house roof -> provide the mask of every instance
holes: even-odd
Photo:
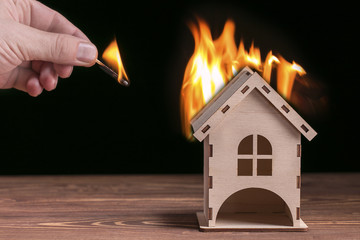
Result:
[[[241,71],[200,111],[199,111],[191,121],[191,126],[192,126],[195,138],[201,141],[225,118],[226,114],[229,114],[250,92],[256,88],[296,129],[310,141],[317,135],[316,131],[285,101],[258,73],[253,72],[250,68],[246,67]]]

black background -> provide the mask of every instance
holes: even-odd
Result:
[[[339,4],[326,3],[322,5],[302,1],[282,3],[271,1],[146,1],[85,1],[81,0],[67,1],[44,0],[43,3],[60,12],[82,30],[98,48],[100,55],[116,35],[125,66],[132,83],[131,87],[127,88],[121,86],[95,66],[90,68],[76,68],[69,79],[60,80],[56,90],[43,93],[36,99],[16,90],[0,90],[0,174],[54,174],[127,173],[202,173],[202,143],[188,142],[181,134],[179,111],[179,95],[185,66],[193,51],[194,42],[186,23],[198,15],[209,23],[215,37],[219,35],[227,18],[235,20],[237,41],[243,38],[247,48],[253,40],[261,50],[263,58],[271,48],[275,53],[280,53],[289,61],[295,60],[305,69],[315,82],[323,86],[321,92],[328,100],[326,105],[311,114],[301,114],[319,134],[311,143],[303,137],[302,172],[321,171],[359,171],[358,99],[359,95],[358,12],[354,5],[343,1]]]

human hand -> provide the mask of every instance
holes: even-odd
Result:
[[[38,96],[44,89],[50,91],[56,88],[58,77],[65,78],[70,76],[74,66],[84,66],[88,67],[93,65],[97,57],[97,49],[83,33],[64,17],[60,14],[35,0],[0,0],[0,88],[4,89],[9,88],[15,88],[27,92],[32,96]]]

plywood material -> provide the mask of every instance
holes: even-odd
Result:
[[[121,239],[132,240],[163,240],[167,239],[182,240],[194,239],[199,240],[217,240],[221,239],[232,240],[244,239],[249,240],[313,240],[352,240],[359,239],[360,233],[360,173],[303,173],[302,180],[304,186],[302,190],[301,217],[309,227],[309,232],[269,232],[265,233],[257,232],[236,232],[232,233],[214,232],[207,234],[199,231],[199,227],[195,212],[203,210],[203,175],[139,175],[35,176],[0,176],[0,240],[47,240],[51,239],[62,240],[117,240]]]
[[[209,134],[213,131],[209,129],[205,132],[198,130],[203,129],[207,126],[214,128],[224,119],[225,114],[220,110],[227,106],[231,107],[238,104],[246,98],[249,92],[256,88],[290,123],[292,123],[295,128],[309,140],[312,140],[317,134],[316,132],[276,91],[272,89],[270,85],[257,73],[252,71],[246,67],[215,96],[191,121],[194,133],[194,137],[201,141]],[[233,109],[228,109],[226,115],[230,113]]]
[[[288,218],[285,214],[259,214],[245,213],[234,215],[226,215],[219,221],[215,227],[209,227],[205,225],[205,220],[204,216],[202,212],[197,212],[198,223],[200,227],[200,231],[208,232],[229,231],[251,232],[256,231],[260,232],[273,231],[296,232],[303,232],[308,230],[308,227],[301,219],[299,227],[293,227],[290,222]]]
[[[282,216],[287,216],[291,223],[291,227],[297,229],[304,229],[303,223],[300,219],[300,190],[299,186],[300,172],[300,158],[301,134],[310,140],[317,134],[265,80],[257,73],[252,72],[249,68],[245,68],[190,121],[194,131],[194,137],[201,141],[205,139],[204,144],[205,155],[204,160],[204,182],[211,178],[212,182],[211,189],[205,182],[204,195],[204,209],[205,227],[210,228],[223,229],[219,227],[224,221],[222,217],[226,214],[226,225],[237,226],[236,228],[250,228],[255,217],[258,221],[261,216],[269,220],[272,216],[276,220],[282,219]],[[281,209],[274,210],[273,205],[269,203],[271,196],[276,198],[282,203],[275,205]],[[241,193],[256,190],[256,195],[251,195],[244,197]],[[249,215],[244,209],[252,209],[258,215]],[[254,223],[254,228],[261,228],[261,224]],[[211,157],[205,156],[211,148]],[[261,199],[262,203],[254,204],[257,199]],[[276,228],[285,221],[278,221]],[[243,196],[234,199],[234,195],[242,195]],[[271,228],[266,220],[267,229]],[[239,211],[239,204],[244,208]],[[208,210],[211,209],[211,218]],[[242,219],[236,223],[237,218]],[[250,218],[246,222],[246,217]],[[270,211],[271,215],[266,214]]]
[[[221,212],[221,208],[225,201],[233,194],[240,191],[253,188],[268,190],[283,199],[289,209],[288,211],[282,211],[290,214],[292,219],[296,219],[296,208],[300,206],[300,192],[296,185],[296,178],[300,173],[300,159],[297,155],[297,145],[300,144],[300,134],[287,119],[284,118],[279,112],[257,89],[253,89],[243,101],[233,107],[231,114],[228,114],[212,131],[206,139],[208,139],[204,144],[211,144],[214,150],[213,155],[208,162],[209,175],[213,177],[213,188],[207,192],[208,206],[213,209],[213,220],[209,220],[209,227],[217,227],[217,216]],[[265,200],[262,205],[257,205],[258,209],[269,206],[268,204],[269,197],[261,197]],[[300,227],[300,221],[294,221],[294,227]],[[249,203],[255,200],[250,198],[244,206],[249,207]],[[234,204],[234,212],[236,207],[239,204]]]
[[[251,77],[252,72],[247,66],[235,76],[217,95],[213,97],[209,103],[198,113],[196,115],[192,120],[191,124],[193,128],[194,132],[196,132],[208,119],[214,115],[214,114],[234,93],[236,91]],[[247,85],[247,89],[249,88]]]

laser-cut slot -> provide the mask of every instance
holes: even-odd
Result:
[[[250,86],[246,86],[240,91],[244,94],[247,90],[248,92],[249,87]]]
[[[212,212],[213,214],[212,208],[209,208],[208,211],[208,219],[211,220],[212,220],[213,216]]]
[[[209,157],[213,157],[213,146],[211,143],[209,146]]]
[[[228,106],[230,105],[226,105],[221,111],[223,112],[221,113],[226,113],[230,107]]]
[[[296,209],[296,220],[299,220],[300,218],[300,209],[298,206]]]
[[[297,157],[301,157],[301,144],[297,144]]]
[[[206,133],[210,128],[209,124],[208,126],[207,124],[201,131],[204,133]]]
[[[214,177],[210,176],[209,175],[208,180],[209,189],[212,189],[213,187],[213,178]]]
[[[304,124],[300,126],[302,127],[301,128],[307,133],[309,130]]]
[[[264,85],[262,88],[267,94],[271,91]]]
[[[301,187],[301,177],[299,176],[297,176],[297,188],[300,189]]]
[[[284,104],[281,108],[287,113],[290,111]]]

